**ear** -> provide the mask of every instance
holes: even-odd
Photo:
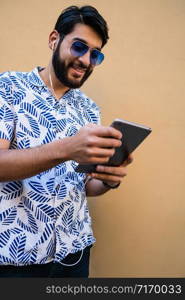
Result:
[[[50,49],[53,50],[55,49],[60,37],[59,38],[59,33],[55,30],[54,30],[50,33],[49,38],[48,44]]]

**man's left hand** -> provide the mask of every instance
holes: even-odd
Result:
[[[96,169],[97,173],[92,173],[89,175],[93,178],[98,179],[106,183],[111,186],[111,185],[113,186],[119,183],[121,183],[122,179],[127,175],[127,166],[131,163],[133,162],[133,156],[131,155],[129,155],[127,159],[122,165],[118,166],[113,166],[97,165]]]

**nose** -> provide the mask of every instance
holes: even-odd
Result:
[[[84,64],[84,65],[88,67],[90,64],[90,55],[91,55],[90,51],[88,51],[82,56],[78,57],[78,60]]]

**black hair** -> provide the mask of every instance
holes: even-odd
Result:
[[[63,39],[65,35],[66,35],[72,32],[75,25],[79,23],[87,25],[94,29],[95,32],[101,37],[102,41],[102,47],[106,44],[109,38],[108,33],[108,27],[106,22],[102,16],[99,13],[96,8],[95,8],[91,6],[84,6],[80,7],[76,6],[70,6],[68,7],[62,11],[55,25],[55,29],[60,35],[61,39]]]

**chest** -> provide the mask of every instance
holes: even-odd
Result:
[[[81,127],[85,125],[88,121],[86,117],[86,111],[82,108],[74,101],[67,101],[64,99],[61,101],[54,101],[48,96],[42,97],[39,95],[28,92],[25,98],[14,106],[14,138],[12,142],[12,148],[17,148],[17,149],[34,147],[35,146],[45,144],[53,141],[59,139],[69,136],[75,135]]]

